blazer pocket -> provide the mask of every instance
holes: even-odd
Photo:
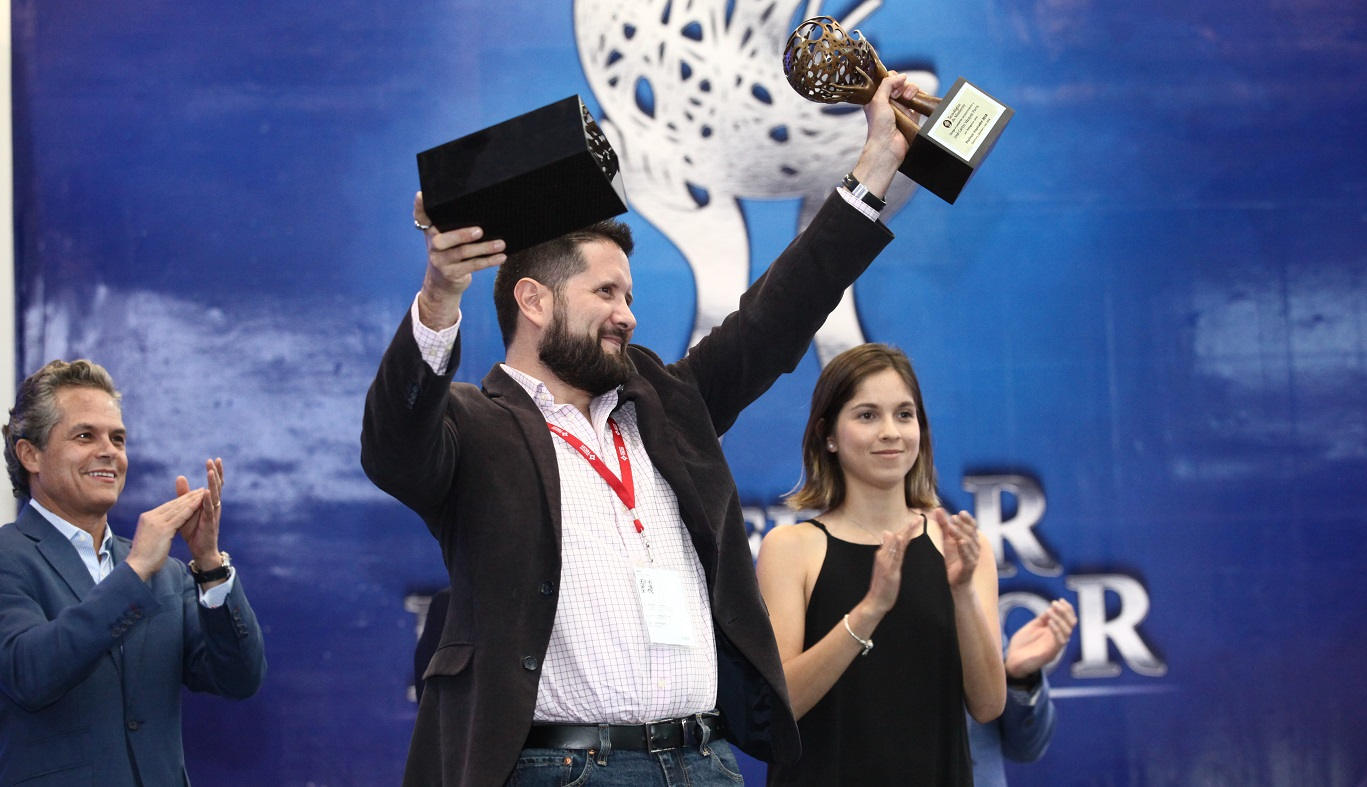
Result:
[[[423,675],[424,680],[437,676],[457,676],[468,668],[473,657],[474,645],[462,643],[454,643],[440,646],[434,653]]]
[[[41,774],[30,778],[26,778],[12,783],[18,787],[68,787],[72,785],[93,783],[94,779],[93,766],[88,764],[71,768],[66,768]]]
[[[93,779],[93,765],[90,761],[94,738],[89,727],[59,731],[46,731],[39,737],[20,740],[13,750],[14,756],[7,756],[6,761],[0,761],[0,784],[24,786],[90,784]]]

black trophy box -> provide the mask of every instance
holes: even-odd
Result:
[[[912,141],[900,171],[925,188],[950,203],[954,203],[969,180],[979,168],[1015,112],[963,78],[958,78]]]
[[[486,239],[503,238],[509,254],[627,211],[624,187],[615,153],[577,94],[416,154],[425,211],[432,222],[441,232],[474,225],[484,229]]]

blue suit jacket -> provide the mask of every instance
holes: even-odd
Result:
[[[211,610],[198,603],[197,589],[184,564],[172,558],[146,583],[125,563],[131,541],[116,536],[110,543],[116,568],[96,585],[73,545],[37,511],[26,505],[15,523],[0,528],[0,785],[188,785],[181,742],[181,686],[237,698],[251,696],[261,684],[265,670],[262,634],[238,579],[223,606]]]
[[[971,751],[974,763],[974,783],[976,787],[1005,787],[1007,783],[1003,758],[1019,762],[1034,762],[1044,754],[1053,736],[1055,725],[1055,710],[1049,692],[1047,677],[1043,677],[1034,706],[1028,704],[1028,693],[1009,687],[1007,701],[1002,716],[984,726],[968,717]]]

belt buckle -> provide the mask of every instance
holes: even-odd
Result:
[[[667,721],[653,722],[645,725],[645,730],[647,749],[650,754],[656,754],[678,748],[683,743],[671,745],[670,740],[672,728],[680,725],[679,720],[665,720]],[[657,745],[657,728],[661,733],[659,739],[664,745]],[[680,737],[682,740],[683,734],[680,726]]]

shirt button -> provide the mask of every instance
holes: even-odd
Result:
[[[131,731],[136,731],[140,728],[140,723],[136,720],[128,720],[126,723],[127,729]]]
[[[522,666],[529,671],[534,671],[537,669],[538,663],[537,659],[532,656],[526,656],[522,661]]]

